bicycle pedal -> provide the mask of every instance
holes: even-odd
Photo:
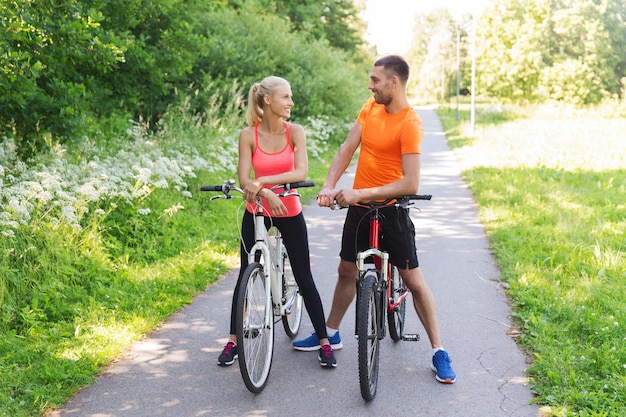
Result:
[[[402,336],[402,340],[405,341],[411,341],[416,342],[420,340],[420,338],[419,334],[405,334]]]

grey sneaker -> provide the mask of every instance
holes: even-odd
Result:
[[[228,342],[224,347],[222,352],[218,358],[218,365],[223,366],[231,366],[238,357],[238,346],[232,342]]]
[[[327,368],[334,368],[338,365],[334,356],[333,349],[330,345],[324,345],[319,348],[319,352],[318,357],[321,366]]]

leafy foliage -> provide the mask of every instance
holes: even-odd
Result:
[[[360,47],[363,43],[364,22],[359,19],[357,7],[352,0],[257,0],[258,6],[252,8],[256,14],[266,10],[273,10],[275,15],[285,18],[291,23],[291,30],[300,33],[305,33],[318,40],[326,40],[333,47],[347,52],[351,54],[358,54]],[[230,4],[238,4],[237,0],[230,0]]]
[[[311,116],[330,114],[337,117],[353,116],[367,93],[367,81],[368,67],[352,64],[346,54],[331,48],[325,40],[309,41],[290,33],[283,20],[275,16],[263,16],[253,12],[228,10],[199,17],[197,24],[204,28],[202,35],[207,39],[196,59],[194,78],[212,80],[218,84],[230,83],[232,79],[237,79],[249,85],[270,74],[282,76],[291,81],[296,104],[292,113],[295,119]],[[219,23],[225,21],[231,22],[227,26]]]
[[[541,102],[552,100],[581,105],[596,104],[606,100],[624,99],[624,83],[626,76],[626,0],[492,0],[480,16],[466,16],[455,22],[447,11],[437,10],[420,17],[416,26],[413,50],[410,56],[414,67],[421,68],[419,80],[414,80],[414,90],[431,99],[455,82],[457,65],[454,47],[460,34],[461,63],[461,87],[469,87],[471,80],[472,45],[475,37],[476,53],[476,94],[514,101]],[[476,19],[475,27],[471,19]],[[442,82],[442,66],[444,74]]]
[[[364,56],[360,55],[360,27],[351,1],[344,0],[330,3],[315,1],[289,3],[259,0],[205,2],[197,0],[79,0],[57,1],[10,0],[0,3],[0,86],[0,135],[16,138],[19,154],[28,157],[47,146],[97,132],[97,127],[115,119],[158,122],[168,107],[178,99],[176,92],[195,85],[199,93],[194,111],[204,112],[203,106],[229,102],[229,96],[210,103],[216,90],[204,94],[206,85],[215,85],[218,91],[235,77],[248,83],[270,74],[279,74],[291,78],[300,93],[302,107],[294,112],[301,117],[332,112],[338,115],[353,114],[366,91],[352,73],[363,71]]]

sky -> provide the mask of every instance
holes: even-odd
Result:
[[[363,18],[368,24],[367,39],[377,47],[380,54],[388,54],[392,53],[403,54],[409,49],[412,39],[415,16],[422,13],[428,13],[436,8],[448,8],[454,17],[459,17],[464,14],[474,11],[480,13],[488,0],[366,0],[366,8],[363,14]]]

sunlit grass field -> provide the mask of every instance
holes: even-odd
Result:
[[[626,416],[626,261],[626,119],[604,118],[590,111],[558,111],[552,108],[514,109],[498,106],[483,106],[478,108],[473,136],[469,123],[469,112],[464,108],[458,122],[453,111],[439,110],[450,145],[463,169],[463,175],[475,197],[512,304],[514,319],[521,329],[518,341],[532,359],[528,372],[543,413],[552,416]]]

